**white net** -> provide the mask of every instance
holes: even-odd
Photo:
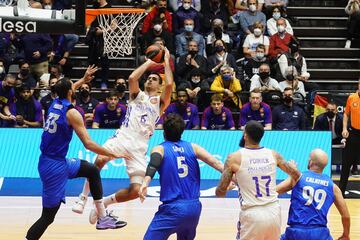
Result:
[[[131,55],[133,50],[132,46],[133,40],[133,31],[136,26],[141,19],[145,16],[145,13],[120,13],[118,14],[102,14],[97,16],[98,21],[99,25],[103,32],[104,46],[104,52],[108,57],[110,59],[115,59],[127,55]]]

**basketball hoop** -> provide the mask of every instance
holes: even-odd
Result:
[[[125,55],[132,55],[132,43],[133,31],[136,26],[141,19],[145,16],[145,9],[125,8],[109,8],[107,9],[86,9],[86,25],[89,26],[94,19],[98,18],[99,26],[103,32],[104,46],[104,54],[106,54],[109,59],[115,59]]]

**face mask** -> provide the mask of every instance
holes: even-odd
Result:
[[[21,69],[20,72],[21,75],[26,76],[29,74],[29,69]]]
[[[279,33],[283,33],[285,30],[285,26],[281,25],[277,26],[277,29]]]
[[[278,20],[281,16],[282,15],[278,12],[274,13],[272,14],[274,15],[272,15],[275,20]]]
[[[201,80],[198,78],[192,78],[191,80],[194,84],[198,84]]]
[[[260,60],[264,58],[264,53],[259,52],[257,53],[256,54],[256,58]]]
[[[81,93],[81,97],[86,98],[90,95],[90,92],[87,90],[81,90],[80,95]]]
[[[291,53],[294,53],[298,52],[299,47],[297,45],[293,45],[291,46],[290,47]]]
[[[45,5],[44,8],[45,9],[51,10],[52,8],[52,6],[50,5]]]
[[[255,12],[256,10],[256,5],[251,5],[250,4],[249,9],[251,12]]]
[[[286,76],[286,79],[289,81],[293,81],[294,80],[294,76],[291,74],[290,74]]]
[[[217,52],[222,52],[224,50],[224,46],[217,46],[215,47],[216,51]]]
[[[260,36],[262,32],[260,28],[255,28],[254,31],[254,35],[256,36]]]
[[[283,98],[283,101],[288,104],[292,102],[293,101],[292,97],[287,96]]]
[[[159,7],[158,10],[160,14],[163,13],[167,12],[166,11],[166,8],[164,7]]]
[[[118,84],[116,87],[117,91],[120,93],[121,93],[125,92],[126,88],[123,84]]]
[[[186,32],[192,32],[194,27],[193,25],[185,25],[184,28]]]
[[[155,24],[157,25],[153,25],[155,26],[153,27],[155,31],[160,32],[162,28],[163,27],[159,24]]]
[[[183,8],[186,10],[190,9],[191,5],[187,3],[185,3],[184,5],[183,3]]]
[[[0,67],[0,73],[1,75],[4,71],[4,67]]]
[[[224,81],[228,81],[232,79],[232,75],[230,74],[224,74],[222,77],[222,78]]]
[[[334,118],[335,114],[335,113],[331,111],[327,111],[326,114],[329,119],[330,119]]]
[[[189,53],[192,57],[196,55],[198,51],[196,50],[190,50],[188,51]]]
[[[56,93],[56,89],[55,85],[51,86],[50,87],[51,93],[55,94]]]
[[[262,80],[266,80],[270,75],[270,73],[268,72],[260,72],[259,75],[261,79]]]

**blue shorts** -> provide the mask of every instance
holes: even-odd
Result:
[[[156,213],[145,234],[144,240],[163,240],[167,239],[171,234],[176,233],[178,240],[187,240],[194,239],[196,235],[196,230],[199,220],[202,207],[201,202],[197,199],[195,200],[181,200],[170,203],[160,205],[159,209]]]
[[[80,167],[80,159],[73,158],[60,160],[51,158],[41,155],[39,160],[38,169],[41,180],[43,184],[42,203],[44,207],[48,208],[52,208],[58,206],[61,202],[65,203],[65,187],[67,180],[76,177]]]
[[[330,234],[329,229],[326,227],[287,227],[285,233],[281,236],[280,240],[297,240],[301,239],[312,240],[320,240],[318,239],[325,240],[331,240],[333,239]]]

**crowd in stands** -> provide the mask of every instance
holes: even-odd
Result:
[[[148,13],[141,25],[140,47],[141,51],[140,61],[144,61],[145,49],[154,43],[168,48],[172,55],[171,64],[175,79],[173,102],[166,110],[164,115],[175,112],[183,116],[187,129],[242,129],[248,120],[256,120],[262,123],[266,129],[287,130],[303,130],[311,128],[308,120],[306,103],[311,103],[312,94],[318,89],[318,85],[308,82],[311,77],[307,70],[306,60],[301,54],[300,42],[296,37],[286,13],[288,0],[211,0],[207,1],[191,0],[158,0],[153,3],[148,2]],[[73,34],[56,35],[44,34],[26,34],[0,33],[0,127],[41,127],[47,114],[47,110],[55,96],[53,85],[62,77],[71,77],[71,64],[68,60],[72,50],[80,37]],[[103,31],[95,20],[88,29],[84,42],[89,46],[88,63],[97,65],[101,69],[96,73],[100,88],[109,91],[104,102],[92,96],[92,84],[83,84],[73,101],[82,114],[87,128],[118,128],[124,118],[128,99],[126,77],[118,77],[112,87],[109,81],[109,68],[110,60],[103,54],[104,42],[102,37]],[[360,19],[359,0],[350,0],[345,10],[349,15],[349,29],[347,47],[359,47],[360,31]],[[30,2],[31,6],[46,9],[63,9],[72,7],[66,0],[42,0],[42,2]],[[93,8],[110,8],[111,4],[105,0],[97,0]],[[150,71],[164,77],[164,67],[160,64]],[[16,74],[8,74],[10,66],[19,65]],[[157,125],[161,128],[162,118]]]

